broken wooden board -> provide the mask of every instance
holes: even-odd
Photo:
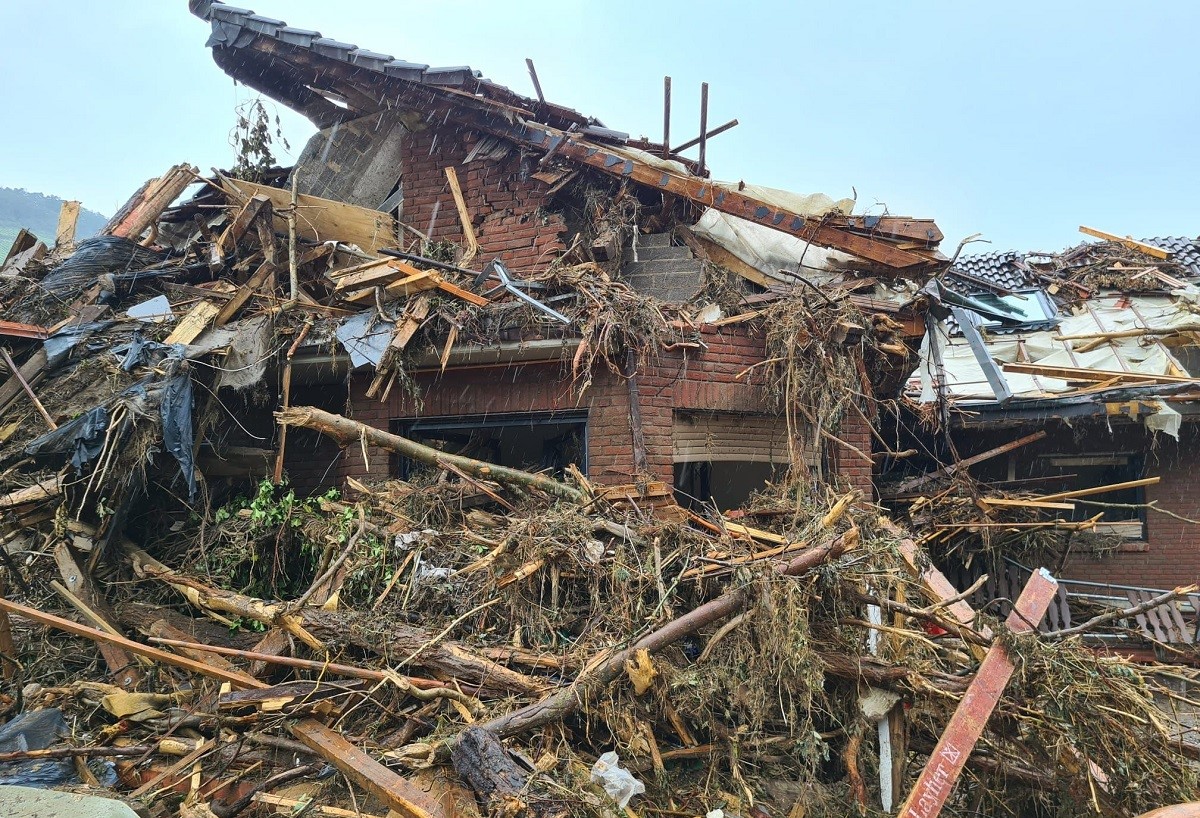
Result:
[[[75,560],[66,543],[60,542],[54,549],[54,559],[67,589],[96,615],[102,618],[111,632],[121,634],[120,629],[116,627],[116,618],[101,595],[94,590],[86,574]],[[142,679],[142,674],[134,665],[129,653],[118,645],[99,643],[98,648],[115,682],[126,690],[134,690]]]
[[[421,271],[415,275],[411,275],[392,282],[383,288],[387,300],[408,297],[418,293],[438,288],[441,279],[432,271]],[[369,301],[375,297],[376,288],[372,287],[351,292],[342,296],[344,302],[357,303]]]
[[[1046,437],[1046,431],[1040,430],[1031,434],[931,472],[908,479],[900,483],[888,494],[893,495],[902,494],[941,477],[947,477],[964,468],[1006,453]]]
[[[258,217],[267,209],[271,208],[271,199],[263,194],[254,194],[239,211],[210,249],[210,268],[217,269],[223,266],[225,257],[235,249],[238,241],[243,237]]]
[[[334,240],[355,245],[365,252],[375,254],[380,248],[396,246],[399,227],[395,219],[387,213],[301,193],[297,198],[296,227],[297,236],[319,242]],[[244,181],[237,180],[229,182],[247,197],[261,195],[268,197],[275,212],[275,226],[278,231],[287,232],[287,222],[281,214],[291,209],[291,191]]]
[[[80,201],[71,200],[62,202],[56,230],[55,248],[65,247],[74,243],[78,219],[80,211]]]
[[[1069,381],[1098,382],[1112,379],[1119,383],[1129,381],[1175,384],[1200,384],[1200,378],[1152,373],[1116,371],[1076,367],[1052,366],[1029,363],[1006,362],[1001,365],[1004,371],[1018,374],[1037,375]]]
[[[693,253],[698,258],[706,260],[730,271],[755,284],[768,289],[780,286],[782,282],[760,271],[717,243],[697,235],[690,229],[682,226],[676,228],[675,233]]]
[[[247,302],[267,281],[275,271],[276,267],[268,262],[264,262],[245,284],[241,285],[228,301],[221,308],[214,320],[214,325],[220,327],[232,320]]]
[[[16,256],[34,247],[39,241],[37,237],[32,232],[25,228],[21,228],[9,248],[0,266],[1,267],[7,266],[10,261]]]
[[[190,344],[213,322],[220,313],[222,309],[221,305],[209,300],[203,300],[194,305],[165,340],[164,344]]]
[[[161,177],[149,181],[113,218],[101,232],[105,235],[111,235],[135,240],[155,222],[165,209],[193,182],[198,179],[198,170],[185,163],[174,166]]]
[[[297,739],[329,761],[343,774],[406,818],[435,818],[444,814],[439,805],[426,793],[393,772],[344,738],[342,734],[312,719],[306,719],[290,727],[291,731]]]
[[[387,257],[351,267],[326,273],[327,277],[335,283],[335,291],[343,291],[385,285],[399,278],[418,274],[422,271],[397,259]]]
[[[928,762],[898,814],[898,818],[936,818],[949,796],[987,722],[1015,669],[1015,665],[1005,646],[997,642],[992,645],[948,724]],[[1030,633],[1041,620],[1058,591],[1058,582],[1043,569],[1032,575],[1004,624],[1013,633]]]
[[[1079,232],[1101,239],[1118,243],[1128,248],[1137,250],[1153,257],[1165,260],[1171,258],[1171,253],[1158,247],[1135,240],[1128,236],[1123,237],[1093,228],[1080,225]]]

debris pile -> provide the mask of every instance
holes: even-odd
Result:
[[[1116,481],[1035,496],[1019,481],[976,481],[966,469],[1039,439],[1035,433],[959,458],[947,419],[972,408],[943,318],[975,331],[1020,320],[1054,332],[1026,295],[989,288],[936,252],[942,235],[930,220],[851,214],[853,202],[710,180],[703,155],[710,128],[680,149],[630,137],[543,98],[526,99],[464,68],[429,69],[216,2],[194,1],[191,10],[211,24],[215,60],[231,75],[304,112],[323,130],[295,168],[276,168],[251,108],[235,173],[176,166],[138,191],[98,236],[75,242],[66,215],[52,249],[23,232],[0,266],[4,379],[0,387],[0,782],[106,791],[151,816],[660,816],[1025,815],[1126,815],[1195,797],[1200,746],[1181,727],[1196,671],[1093,651],[1088,636],[1189,596],[1192,586],[1063,622],[1060,585],[1046,570],[1015,570],[981,557],[1020,552],[1035,568],[1062,551],[1050,538],[1094,528],[1099,517],[1057,517],[1077,500],[1121,488]],[[531,363],[558,367],[552,409],[597,399],[584,432],[539,431],[543,462],[514,463],[502,440],[475,434],[494,409],[459,412],[443,438],[405,430],[442,376],[463,402],[529,386],[512,373]],[[734,439],[696,443],[758,467],[760,489],[723,508],[708,472],[692,496],[672,478],[674,433],[698,413]],[[1025,271],[1062,282],[1063,303],[1116,280],[1174,288],[1183,271],[1085,251]],[[365,464],[308,485],[289,480],[315,438]],[[881,431],[901,411],[922,412],[946,439],[891,442]],[[589,464],[585,437],[617,428],[629,444],[599,446],[606,467]],[[867,494],[877,465],[890,467],[876,506]],[[902,388],[915,367],[929,411]],[[341,381],[346,410],[317,399]],[[1135,379],[1107,372],[1097,395]],[[982,382],[1004,395],[994,360]],[[952,554],[974,572],[940,571]],[[921,463],[944,445],[947,465]],[[699,162],[677,155],[698,142]]]
[[[26,601],[1,601],[9,724],[57,718],[58,728],[29,732],[2,757],[7,781],[102,785],[157,814],[232,816],[253,809],[401,815],[610,815],[614,814],[841,815],[928,797],[918,779],[963,695],[996,658],[1015,674],[952,795],[956,809],[1133,812],[1191,794],[1195,751],[1168,728],[1155,697],[1179,696],[1156,670],[1096,655],[1059,633],[1052,643],[969,608],[907,535],[852,493],[836,495],[800,460],[790,476],[734,514],[685,512],[647,486],[595,486],[576,469],[560,476],[532,473],[437,449],[320,409],[288,405],[287,369],[299,344],[335,337],[364,301],[385,342],[362,348],[396,352],[441,316],[443,338],[493,337],[501,328],[575,327],[583,340],[572,364],[576,381],[687,337],[688,321],[591,264],[556,266],[536,280],[538,299],[476,289],[457,264],[402,251],[363,261],[348,245],[281,236],[300,210],[218,175],[197,196],[151,220],[154,249],[111,233],[49,256],[9,282],[14,312],[41,323],[7,331],[14,351],[2,454],[8,588]],[[871,389],[863,351],[894,342],[892,319],[863,317],[844,296],[800,289],[764,310],[769,350],[763,373],[800,434],[836,437],[844,410],[877,411],[857,398]],[[280,425],[315,430],[347,446],[375,445],[427,466],[408,481],[349,485],[309,499],[268,478],[240,496],[201,463],[258,457],[225,423],[223,377],[252,389],[271,359],[284,367]],[[403,374],[402,357],[377,356],[380,389]],[[143,213],[159,185],[153,183],[126,209]]]

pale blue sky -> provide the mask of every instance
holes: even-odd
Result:
[[[1079,223],[1137,236],[1198,234],[1200,225],[1195,131],[1200,124],[1197,59],[1200,3],[1055,2],[671,2],[413,2],[406,0],[245,0],[237,5],[413,62],[471,66],[518,91],[532,94],[523,58],[533,57],[547,96],[635,134],[661,135],[662,76],[674,77],[673,142],[697,132],[699,83],[710,82],[710,124],[736,117],[742,124],[709,145],[709,162],[718,177],[840,197],[857,190],[860,207],[884,202],[893,213],[935,218],[945,233],[948,254],[965,235],[981,231],[996,249],[1058,249],[1080,241]],[[182,160],[207,168],[231,164],[228,136],[236,103],[251,96],[221,73],[204,47],[208,27],[188,13],[186,0],[10,0],[0,4],[0,27],[7,35],[0,62],[4,90],[0,132],[0,183],[82,200],[86,206],[111,214],[145,179]],[[284,109],[285,131],[297,152],[312,128]]]

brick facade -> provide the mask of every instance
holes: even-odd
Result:
[[[1200,526],[1165,514],[1149,511],[1146,515],[1146,538],[1144,542],[1127,544],[1120,551],[1101,558],[1073,555],[1062,574],[1070,579],[1167,589],[1200,581]],[[1145,501],[1185,518],[1200,519],[1200,493],[1195,486],[1197,468],[1196,457],[1200,443],[1200,430],[1193,424],[1185,424],[1180,435],[1180,443],[1161,435],[1156,446],[1148,433],[1136,432],[1147,449],[1145,475],[1161,477],[1160,483],[1145,488]]]
[[[465,244],[457,211],[444,168],[454,165],[480,248],[479,257],[485,261],[498,256],[515,274],[543,269],[565,251],[564,236],[566,226],[562,216],[546,208],[548,185],[528,176],[529,167],[522,167],[521,157],[515,150],[500,161],[481,159],[463,164],[479,134],[454,128],[431,128],[404,136],[401,183],[404,196],[402,221],[422,231],[428,231],[432,240]]]
[[[630,393],[627,379],[602,367],[594,373],[593,384],[580,399],[572,383],[568,361],[552,361],[415,373],[419,401],[395,388],[386,403],[364,396],[371,375],[354,374],[349,385],[349,412],[355,419],[379,428],[389,428],[394,421],[422,417],[586,410],[588,418],[587,452],[589,478],[600,484],[623,484],[634,480],[634,448],[630,422]],[[765,356],[762,335],[742,327],[706,328],[701,332],[705,349],[683,349],[663,352],[638,367],[638,396],[648,468],[652,478],[670,483],[673,478],[673,423],[675,410],[717,410],[725,412],[771,413],[762,385],[753,379],[736,377]],[[334,445],[294,430],[287,447],[287,469],[293,484],[307,492],[351,478],[379,480],[391,477],[392,460],[386,451],[369,446],[364,460],[362,446],[354,445],[339,453]],[[838,483],[860,489],[868,499],[872,496],[870,467],[857,454],[828,447],[826,460]],[[308,400],[334,411],[346,411],[346,393],[331,388],[314,388],[296,395],[293,404]],[[870,453],[870,430],[857,414],[838,431],[839,438]]]
[[[1071,427],[1051,421],[1042,427],[1049,433],[1045,439],[1017,449],[1012,456],[1025,463],[1045,455],[1092,455],[1109,452],[1136,453],[1142,461],[1141,477],[1161,477],[1160,483],[1145,487],[1143,501],[1189,519],[1200,519],[1200,494],[1193,487],[1197,453],[1200,449],[1200,431],[1196,424],[1184,423],[1178,443],[1166,435],[1153,436],[1139,423],[1116,418],[1078,420]],[[1074,550],[1059,573],[1067,579],[1165,589],[1200,581],[1200,527],[1163,513],[1145,512],[1145,539],[1127,541],[1116,551],[1097,558]],[[991,430],[980,429],[956,435],[962,457],[997,446],[1037,430],[1034,425]],[[1005,480],[1006,457],[999,457],[972,467],[972,474],[981,479]],[[1078,510],[1088,517],[1101,511],[1103,507],[1080,505]],[[1113,496],[1099,495],[1083,499],[1105,502],[1112,501]],[[1046,491],[1041,485],[1031,484],[1029,491]]]

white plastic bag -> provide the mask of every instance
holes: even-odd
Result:
[[[603,754],[591,768],[591,777],[593,782],[601,784],[607,794],[623,809],[628,805],[632,797],[645,792],[645,785],[628,771],[620,766],[619,758],[616,752],[611,751]]]

